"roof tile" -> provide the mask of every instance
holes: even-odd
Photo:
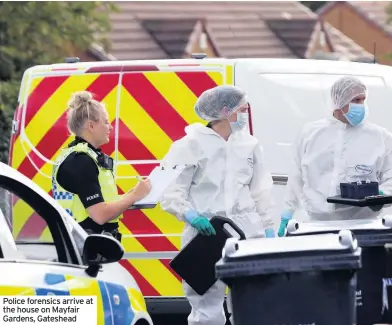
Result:
[[[306,40],[310,41],[317,15],[297,1],[190,1],[186,2],[172,1],[116,1],[119,12],[111,14],[112,31],[109,37],[112,42],[111,54],[119,59],[163,58],[178,57],[182,55],[197,21],[201,20],[205,21],[206,26],[219,51],[219,55],[230,58],[237,57],[303,57],[307,47]],[[335,41],[341,42],[346,51],[355,51],[353,47],[344,47],[347,42],[336,40],[340,37],[334,32]]]
[[[151,20],[142,20],[142,26],[149,32],[152,37],[160,46],[167,55],[171,58],[179,58],[183,57],[188,42],[191,34],[193,31],[198,21],[197,19],[153,19]]]
[[[315,27],[317,23],[317,19],[311,19],[275,19],[267,20],[267,23],[270,27],[276,34],[298,57],[302,58],[306,58],[306,53]]]

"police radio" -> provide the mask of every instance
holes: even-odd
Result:
[[[114,162],[112,158],[109,156],[103,153],[101,153],[98,155],[97,162],[98,160],[98,165],[103,168],[108,169],[113,171],[114,166]]]

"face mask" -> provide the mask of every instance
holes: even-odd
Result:
[[[237,113],[237,121],[235,122],[230,122],[230,125],[233,132],[244,129],[248,123],[249,117],[248,113]]]
[[[349,106],[349,110],[348,112],[343,114],[347,120],[350,125],[355,126],[359,125],[364,119],[366,110],[365,109],[365,105],[363,104],[350,103]]]

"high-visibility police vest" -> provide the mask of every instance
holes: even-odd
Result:
[[[56,179],[58,170],[63,161],[73,152],[82,152],[88,154],[96,164],[99,172],[98,179],[103,197],[105,202],[112,202],[120,199],[115,181],[114,176],[111,170],[99,166],[98,161],[98,155],[95,151],[88,147],[88,143],[80,143],[76,145],[62,150],[64,151],[55,162],[52,175],[52,191],[54,199],[58,201],[63,208],[79,223],[89,217],[89,214],[83,205],[78,195],[73,193],[69,192],[60,186]],[[118,222],[123,216],[121,215],[108,222],[113,223]]]

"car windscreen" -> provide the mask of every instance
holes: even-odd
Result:
[[[84,229],[71,217],[68,215],[64,215],[65,222],[68,229],[69,229],[72,236],[74,240],[78,250],[81,256],[83,256],[83,249],[84,243],[88,235]]]

